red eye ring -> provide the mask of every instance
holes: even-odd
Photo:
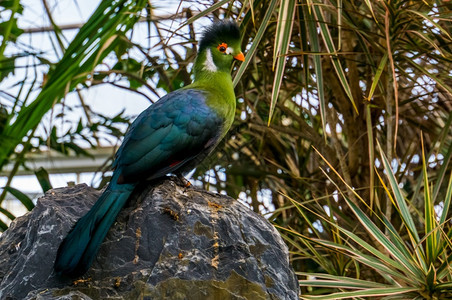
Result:
[[[217,48],[220,52],[225,53],[226,50],[228,46],[226,43],[222,43],[218,45]]]

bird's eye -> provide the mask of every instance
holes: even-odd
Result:
[[[218,45],[217,48],[220,52],[225,53],[227,48],[228,47],[226,43],[222,43]]]

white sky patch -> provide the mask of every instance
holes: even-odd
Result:
[[[204,65],[205,65],[205,69],[212,72],[216,72],[217,70],[217,68],[213,60],[212,54],[210,49],[207,49],[206,52],[206,59]]]

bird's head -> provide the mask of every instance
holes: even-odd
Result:
[[[238,25],[232,21],[220,21],[215,23],[214,23],[205,29],[203,36],[199,44],[198,63],[197,67],[202,69],[202,71],[213,72],[221,71],[229,73],[232,63],[234,59],[244,61],[244,56],[241,50],[241,46],[240,31]]]

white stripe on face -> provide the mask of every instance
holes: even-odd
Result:
[[[213,72],[216,72],[217,70],[217,68],[213,60],[212,53],[211,54],[211,49],[207,49],[206,56],[206,60],[204,64],[206,70]]]

